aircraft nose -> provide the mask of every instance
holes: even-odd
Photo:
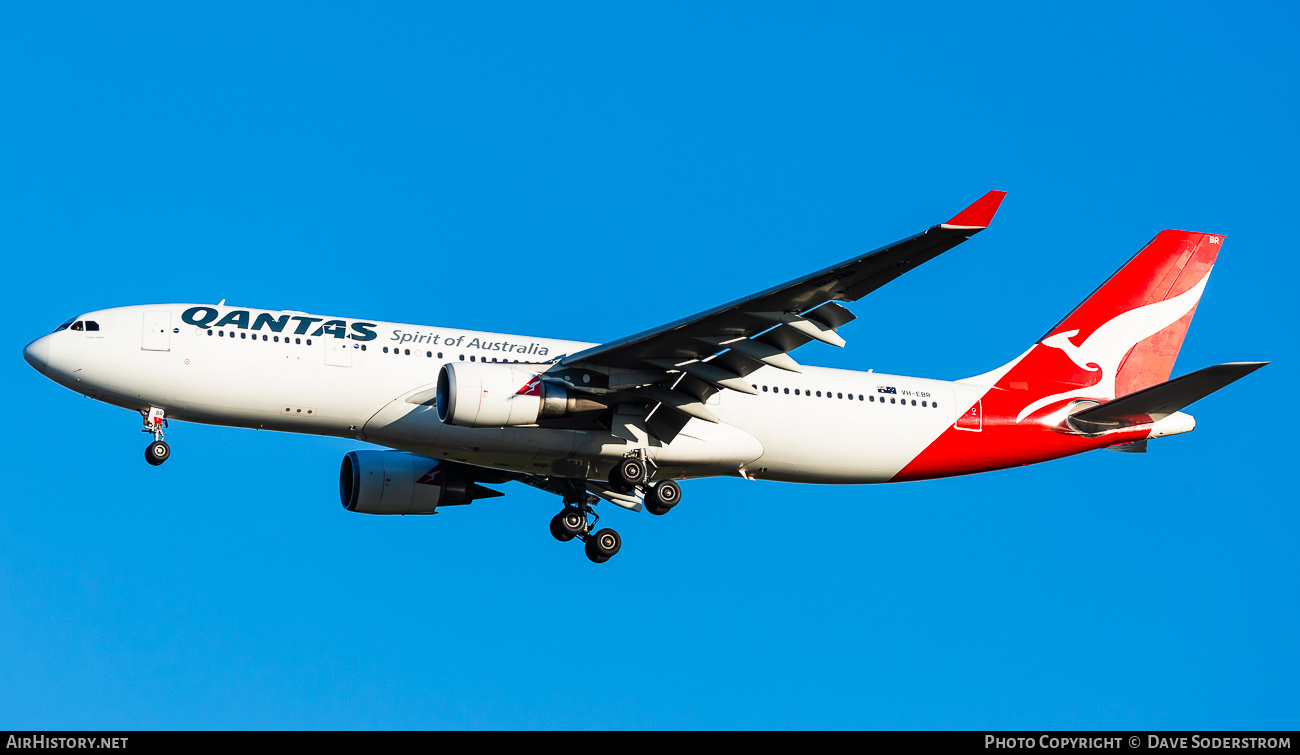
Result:
[[[34,368],[43,375],[47,372],[50,354],[50,337],[47,335],[35,340],[26,346],[23,352],[24,359]]]

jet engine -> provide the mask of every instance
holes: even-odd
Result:
[[[437,417],[444,423],[464,427],[502,427],[538,424],[540,420],[567,418],[581,412],[602,411],[608,407],[590,399],[577,397],[564,388],[542,380],[540,373],[547,366],[507,363],[460,362],[443,365],[439,374],[436,392]]]
[[[477,499],[502,495],[499,491],[479,486],[437,460],[397,451],[353,451],[345,455],[340,472],[340,495],[343,508],[357,513],[395,515],[433,514],[439,506],[464,505]]]

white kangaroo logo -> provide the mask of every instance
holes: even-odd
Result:
[[[1075,346],[1069,339],[1078,334],[1078,329],[1054,334],[1043,339],[1041,345],[1061,350],[1081,369],[1091,372],[1101,371],[1101,379],[1097,384],[1038,399],[1021,410],[1016,421],[1021,422],[1039,408],[1060,400],[1073,397],[1103,398],[1110,399],[1115,397],[1115,380],[1120,361],[1138,343],[1177,322],[1195,307],[1209,278],[1208,272],[1197,284],[1184,293],[1169,299],[1133,309],[1116,316],[1095,330],[1081,345]]]

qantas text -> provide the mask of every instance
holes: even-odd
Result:
[[[349,322],[339,319],[329,319],[300,315],[261,313],[254,318],[249,310],[232,310],[222,317],[218,310],[211,307],[200,306],[185,310],[182,314],[182,321],[200,328],[220,328],[225,327],[256,331],[266,329],[277,333],[282,332],[293,322],[292,333],[299,335],[318,336],[329,335],[339,339],[346,338],[358,341],[369,341],[378,337],[373,329],[378,324],[366,322]],[[321,323],[313,329],[315,323]]]

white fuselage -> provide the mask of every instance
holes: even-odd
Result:
[[[442,364],[461,361],[515,361],[540,364],[593,346],[587,343],[393,323],[310,316],[304,313],[243,310],[249,317],[235,321],[191,314],[198,304],[171,304],[117,308],[88,313],[79,319],[97,323],[98,331],[61,329],[28,347],[41,355],[43,374],[82,394],[134,410],[165,409],[167,419],[353,438],[422,455],[527,473],[564,474],[586,464],[607,465],[634,447],[645,447],[664,474],[677,477],[733,475],[798,482],[863,483],[888,481],[949,427],[979,397],[966,384],[806,366],[800,374],[768,367],[747,376],[758,396],[725,390],[708,401],[720,424],[693,418],[671,443],[622,437],[607,431],[540,428],[463,428],[442,423],[430,399]]]

